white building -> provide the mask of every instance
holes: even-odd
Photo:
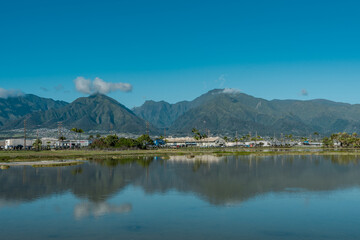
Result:
[[[259,141],[255,141],[245,142],[245,145],[253,147],[255,146],[270,147],[271,145],[272,144],[268,141],[261,140]]]
[[[62,141],[57,141],[57,145],[55,146],[60,147],[70,148],[81,147],[87,147],[93,142],[90,140],[66,140]]]
[[[4,144],[4,148],[8,150],[9,149],[13,149],[17,147],[17,146],[21,146],[24,147],[24,138],[21,138],[17,139],[6,139]],[[32,147],[35,140],[31,139],[26,139],[26,148],[28,148]]]
[[[58,140],[59,139],[53,138],[42,138],[41,137],[42,147],[55,148],[57,146]]]
[[[184,137],[174,138],[170,137],[165,139],[166,143],[165,146],[172,147],[185,147],[189,146],[206,147],[214,147],[225,146],[225,140],[219,137],[212,137],[196,140],[195,138],[191,137]]]

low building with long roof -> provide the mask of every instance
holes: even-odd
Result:
[[[176,138],[170,137],[165,139],[166,145],[167,146],[172,147],[170,146],[183,147],[193,146],[202,147],[216,147],[225,146],[225,140],[219,137],[211,137],[200,139],[196,139],[192,137],[180,137]]]

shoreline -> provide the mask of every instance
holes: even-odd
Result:
[[[132,157],[149,157],[179,155],[177,156],[186,155],[199,155],[210,154],[218,156],[226,156],[233,155],[237,156],[242,155],[256,155],[260,156],[275,155],[351,155],[353,156],[360,155],[360,149],[336,149],[314,148],[235,148],[181,148],[179,149],[165,149],[143,150],[92,150],[88,149],[80,150],[57,150],[53,151],[49,150],[39,151],[0,151],[0,163],[21,162],[35,162],[47,160],[52,161],[70,159],[79,160],[110,159],[108,158],[117,159]]]

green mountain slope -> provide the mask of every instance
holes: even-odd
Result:
[[[42,111],[52,109],[57,109],[64,106],[69,104],[63,101],[56,101],[52,99],[43,98],[30,94],[25,95],[17,97],[11,97],[4,99],[0,97],[0,126],[2,126],[8,122],[14,120],[18,119],[28,114],[38,111]]]
[[[171,104],[164,101],[157,102],[153,101],[147,101],[140,107],[134,108],[133,110],[136,115],[143,119],[145,119],[155,126],[159,128],[169,128],[176,119],[190,109],[191,107],[189,102],[185,101],[174,104]]]
[[[5,126],[8,128],[22,128],[23,121],[26,117],[28,128],[56,128],[58,122],[62,122],[63,126],[69,128],[81,128],[86,131],[93,130],[115,131],[125,133],[141,134],[146,132],[146,125],[145,121],[136,116],[133,112],[115,100],[102,94],[97,94],[87,97],[79,98],[73,102],[59,109],[52,109],[45,111],[35,113],[13,122]],[[150,132],[154,134],[158,131],[154,127],[150,126]]]
[[[322,134],[328,134],[341,131],[352,132],[360,131],[360,105],[356,104],[355,105],[333,102],[325,100],[312,100],[308,101],[290,100],[274,100],[270,101],[234,91],[226,91],[223,89],[215,89],[187,103],[187,111],[172,113],[179,116],[172,122],[168,122],[170,133],[182,135],[187,134],[191,134],[191,129],[195,127],[203,131],[209,131],[214,134],[218,134],[235,135],[236,131],[240,134],[253,133],[258,132],[259,134],[266,135],[281,134],[308,135],[316,131]],[[155,101],[152,106],[148,106],[144,105],[138,109],[140,113],[148,112],[152,114],[140,114],[139,116],[149,121],[155,125],[160,126],[158,122],[162,115],[161,108],[157,108]],[[154,118],[147,118],[150,115]],[[171,108],[171,104],[169,104],[168,108]]]

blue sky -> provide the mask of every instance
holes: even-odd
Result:
[[[106,82],[132,84],[131,92],[117,91],[108,94],[128,107],[140,106],[145,100],[165,100],[173,103],[182,100],[190,100],[214,88],[236,88],[248,94],[267,99],[305,99],[324,98],[340,102],[360,103],[360,30],[359,1],[296,1],[193,1],[91,1],[59,0],[47,1],[13,1],[0,1],[0,88],[31,93],[41,96],[70,101],[87,94],[76,90],[74,80],[78,77],[93,80],[97,77]]]

